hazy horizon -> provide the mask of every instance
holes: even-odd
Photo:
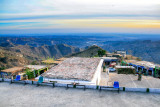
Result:
[[[54,1],[48,0],[24,0],[26,1],[18,0],[0,0],[0,15],[1,13],[0,22],[0,34],[44,34],[49,33],[47,34],[54,33],[116,33],[151,34],[160,34],[160,1],[158,0],[152,0],[154,1],[146,0],[111,0],[113,1],[107,0],[77,0],[79,1],[71,0],[52,0]]]

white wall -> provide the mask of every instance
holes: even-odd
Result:
[[[101,59],[95,73],[93,78],[91,82],[95,85],[99,85],[101,80],[101,72],[104,60],[105,59]],[[97,82],[97,83],[96,84],[96,82]]]

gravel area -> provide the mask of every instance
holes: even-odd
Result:
[[[67,91],[65,88],[61,87],[57,87],[53,88],[48,86],[42,86],[36,87],[35,85],[31,85],[15,84],[17,83],[10,84],[6,82],[1,82],[0,85],[0,107],[62,107],[66,106],[67,107],[159,107],[160,103],[159,101],[160,97],[160,94],[146,93],[125,92],[116,93],[118,92],[116,91],[102,91],[100,92],[96,90],[90,90],[88,89],[84,91],[81,89],[77,89],[69,88]]]

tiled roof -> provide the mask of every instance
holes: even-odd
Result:
[[[75,57],[71,58],[68,58],[61,63],[56,66],[53,67],[46,72],[41,75],[47,78],[58,79],[65,79],[69,80],[72,79],[78,80],[91,81],[94,75],[98,65],[101,59],[99,58],[86,58]]]
[[[7,72],[14,73],[21,71],[23,71],[24,67],[14,67],[12,68],[7,69],[1,71],[3,72]]]
[[[146,61],[142,61],[130,60],[124,60],[128,63],[131,63],[136,65],[143,66],[151,68],[155,68],[155,64],[151,62]]]

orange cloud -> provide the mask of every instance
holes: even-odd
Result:
[[[58,20],[55,22],[60,23],[66,26],[73,27],[78,27],[89,28],[87,27],[91,28],[95,28],[98,27],[102,28],[109,27],[115,27],[130,28],[160,28],[160,20],[136,20],[132,19],[134,20],[130,19],[65,19],[67,20],[61,19],[63,20]]]

